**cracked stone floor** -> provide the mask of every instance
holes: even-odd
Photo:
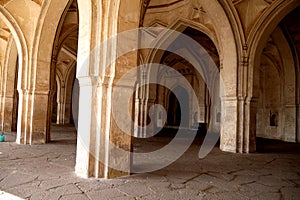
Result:
[[[127,177],[110,180],[90,179],[84,179],[77,177],[74,173],[76,141],[76,133],[74,128],[67,126],[62,127],[54,126],[52,130],[52,136],[55,140],[49,144],[28,146],[14,144],[15,134],[6,134],[7,142],[0,143],[0,195],[0,199],[11,199],[4,195],[8,193],[21,198],[37,200],[44,199],[63,200],[68,199],[77,200],[106,199],[118,199],[122,200],[131,199],[234,199],[300,199],[300,144],[285,143],[277,141],[264,140],[260,139],[257,143],[258,149],[257,153],[249,154],[234,154],[222,152],[215,147],[210,154],[202,160],[198,158],[200,139],[196,140],[184,155],[174,163],[165,168],[151,173],[137,174]],[[149,149],[162,146],[170,140],[162,136],[144,141],[135,141],[135,149]]]

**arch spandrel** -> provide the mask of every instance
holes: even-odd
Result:
[[[21,29],[24,34],[26,42],[29,48],[30,47],[33,43],[35,29],[37,25],[39,16],[41,11],[41,6],[33,1],[25,0],[10,0],[10,1],[4,4],[3,8],[6,9],[15,20],[17,22]],[[32,48],[27,49],[30,52]]]

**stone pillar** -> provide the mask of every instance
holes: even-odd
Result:
[[[241,59],[241,61],[237,67],[236,71],[238,75],[237,82],[231,77],[235,77],[227,71],[225,76],[223,76],[224,89],[221,93],[225,92],[225,97],[222,98],[222,108],[221,131],[221,144],[220,146],[221,150],[237,153],[248,153],[252,152],[256,150],[256,126],[257,100],[256,96],[258,96],[259,71],[258,68],[254,68],[254,75],[249,72],[250,67],[249,63],[249,59],[246,52],[248,48],[246,45],[242,47],[244,51],[243,53],[244,55]],[[250,86],[249,82],[253,82],[254,84]],[[221,74],[223,68],[221,63]],[[224,69],[228,66],[224,64]]]
[[[248,153],[256,151],[256,124],[257,102],[257,98],[246,98],[245,95],[243,95],[236,97],[235,96],[229,97],[222,97],[222,106],[221,129],[221,142],[220,146],[221,150],[230,152],[239,153]]]
[[[80,90],[79,98],[78,121],[77,140],[76,163],[75,170],[76,174],[82,177],[88,178],[88,177],[92,176],[92,165],[93,165],[90,161],[91,136],[92,120],[93,120],[91,115],[92,111],[92,93],[93,89],[92,84],[90,77],[78,77],[79,84]]]
[[[130,165],[131,161],[130,157],[131,143],[131,136],[125,134],[118,126],[112,113],[112,106],[114,106],[112,102],[112,90],[113,90],[111,81],[105,80],[107,81],[102,82],[96,77],[81,77],[79,80],[80,89],[79,102],[78,129],[77,150],[76,165],[75,170],[77,175],[84,177],[107,178],[111,178],[128,175],[130,174]],[[134,89],[132,88],[117,86],[122,88],[123,91],[130,90],[129,93]]]
[[[131,159],[131,137],[133,134],[133,130],[131,124],[133,121],[132,114],[133,116],[133,102],[129,101],[128,108],[125,104],[126,101],[121,101],[123,98],[119,91],[125,94],[133,94],[134,88],[134,79],[131,84],[126,85],[122,84],[114,85],[112,89],[115,93],[112,97],[112,112],[106,116],[111,122],[109,132],[107,128],[106,131],[102,129],[101,133],[105,133],[105,137],[109,134],[110,141],[109,145],[109,152],[107,152],[108,156],[109,156],[107,165],[105,164],[108,168],[108,174],[103,175],[106,178],[113,178],[117,177],[130,175]],[[106,108],[110,103],[109,98],[107,98],[108,102],[103,102]],[[111,90],[109,84],[105,91]],[[115,109],[117,106],[123,110]],[[125,130],[123,124],[127,124]],[[128,115],[131,118],[124,118]],[[105,93],[109,95],[109,92]]]
[[[18,90],[19,92],[18,120],[17,139],[17,143],[22,144],[42,144],[46,143],[47,139],[47,131],[48,113],[49,105],[48,107],[49,97],[49,91],[38,91]]]
[[[127,0],[123,0],[119,2],[103,1],[98,0],[92,1],[78,0],[79,14],[79,34],[77,62],[77,74],[76,76],[79,80],[80,89],[79,96],[79,114],[76,164],[75,170],[77,175],[85,177],[106,178],[111,178],[130,174],[130,162],[131,136],[125,134],[118,127],[116,122],[112,116],[112,92],[114,88],[121,87],[121,92],[126,92],[135,88],[121,85],[113,86],[113,81],[117,81],[122,75],[116,78],[118,74],[126,71],[136,66],[138,58],[137,55],[131,58],[127,57],[123,60],[117,61],[119,57],[115,57],[118,51],[130,47],[124,42],[130,39],[126,37],[124,41],[120,42],[125,46],[118,45],[119,39],[110,43],[101,43],[106,40],[111,36],[126,30],[138,27],[140,7],[139,1],[134,2]],[[101,30],[107,30],[100,34]],[[139,37],[133,37],[135,41]],[[136,48],[130,48],[131,51]],[[126,121],[131,119],[125,118]],[[134,47],[138,46],[136,43]]]
[[[210,99],[210,98],[208,90],[206,88],[205,93],[205,108],[206,106],[205,115],[205,123],[208,124],[210,119],[211,113],[211,109],[210,104],[211,106]]]
[[[205,123],[206,121],[206,112],[207,108],[206,107],[205,102],[201,102],[199,106],[199,113],[198,111],[197,116],[194,116],[193,122],[197,124],[200,123],[198,122]]]
[[[56,124],[62,124],[62,115],[61,117],[62,103],[59,101],[61,100],[57,100],[56,104],[57,102],[57,111]]]
[[[243,148],[241,149],[241,153],[248,153],[255,152],[256,150],[256,119],[258,102],[258,98],[252,98],[251,101],[247,101],[246,99],[245,106],[245,114],[244,131],[243,144]]]
[[[138,125],[136,130],[134,130],[134,136],[143,138],[150,137],[149,133],[153,134],[157,128],[162,128],[159,123],[158,116],[149,116],[150,112],[149,112],[151,107],[155,104],[155,92],[153,95],[153,86],[145,85],[144,84],[148,82],[147,78],[146,77],[145,72],[141,72],[140,79],[142,87],[141,87],[136,86],[135,89],[136,93],[137,91],[135,102],[135,111],[134,116],[135,124]],[[151,117],[152,117],[151,126],[148,124]]]
[[[5,81],[3,91],[4,89],[4,91],[1,96],[2,96],[1,101],[0,125],[1,129],[2,130],[6,132],[11,132],[15,127],[13,128],[14,123],[13,120],[15,113],[14,113],[17,105],[15,105],[14,100],[16,94],[15,93],[15,87],[14,81],[15,83],[14,77],[12,78],[14,79]]]
[[[66,102],[64,108],[65,108],[64,113],[63,124],[69,124],[71,120],[70,121],[71,117],[71,108],[72,110],[71,102],[67,101],[69,102]]]
[[[223,97],[221,98],[222,104],[221,122],[220,141],[220,150],[230,152],[237,153],[238,151],[238,102],[236,97]]]
[[[222,151],[226,151],[236,153],[248,153],[256,151],[256,117],[257,103],[256,99],[252,100],[249,102],[233,97],[222,97],[222,106],[221,129],[221,133],[220,148]]]
[[[60,124],[64,124],[64,119],[65,107],[64,109],[65,101],[65,87],[64,82],[59,83],[61,84],[57,84],[58,88],[57,86],[57,122],[55,123]]]
[[[142,106],[140,105],[142,105],[141,100],[142,99],[141,94],[141,87],[140,89],[139,84],[138,82],[135,86],[135,92],[136,90],[134,101],[134,122],[135,126],[133,131],[134,137],[139,137],[140,131],[138,127],[140,123],[139,121],[141,113]]]
[[[2,123],[3,127],[2,130],[5,132],[11,132],[12,130],[13,121],[14,103],[14,96],[10,95],[6,95],[4,99],[3,97],[3,103],[5,106],[3,108],[3,119]]]
[[[139,121],[138,137],[147,137],[147,130],[142,127],[148,126],[147,125],[147,120],[149,111],[148,107],[149,109],[149,86],[144,85],[140,88],[139,93],[140,91],[139,98],[139,106],[140,104],[139,111]],[[147,81],[145,77],[147,76],[143,75],[142,77],[143,79],[142,81],[146,82]],[[141,73],[146,73],[144,72],[143,72]]]
[[[296,118],[296,124],[297,122],[296,127],[296,139],[297,143],[300,143],[300,106],[298,103],[296,106],[297,115]]]
[[[283,110],[284,122],[283,133],[284,131],[284,136],[283,140],[287,142],[297,142],[297,105],[285,105]]]

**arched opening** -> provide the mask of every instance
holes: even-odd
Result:
[[[255,58],[261,62],[254,67],[256,67],[255,71],[254,88],[253,92],[257,102],[256,124],[257,148],[258,151],[267,151],[267,145],[260,141],[275,142],[265,139],[280,140],[286,142],[299,142],[299,60],[300,50],[299,46],[300,26],[296,19],[300,16],[300,7],[298,6],[284,17],[270,35],[264,35],[263,37],[266,41],[264,44],[261,55]],[[282,144],[277,147],[285,145],[281,143]]]
[[[1,112],[0,116],[1,120],[1,131],[6,132],[14,132],[18,130],[20,126],[19,119],[21,115],[18,113],[20,100],[18,96],[22,95],[21,87],[25,78],[25,77],[22,71],[22,67],[27,68],[27,57],[28,55],[26,42],[25,37],[19,25],[11,14],[5,9],[1,7],[0,12],[1,46],[2,61],[1,66],[1,92],[1,103],[0,108]],[[19,136],[16,140],[16,135],[13,134],[8,141],[21,141]]]
[[[182,87],[181,86],[177,86],[176,88],[171,90],[169,93],[167,100],[168,107],[167,112],[168,112],[167,117],[167,124],[165,125],[178,128],[180,126],[188,128],[189,126],[189,103],[188,98],[189,100],[189,95],[186,90]],[[181,105],[178,99],[182,99],[187,104]],[[178,96],[174,95],[177,94]]]
[[[48,119],[51,123],[51,131],[49,132],[48,141],[56,141],[76,140],[77,134],[74,124],[74,119],[72,113],[72,100],[73,86],[76,72],[78,40],[78,15],[77,0],[74,0],[69,2],[60,20],[56,34],[52,56],[51,73],[51,90],[49,100],[51,114],[49,114],[50,119]]]
[[[146,27],[169,28],[178,25],[178,21],[185,23],[192,27],[197,29],[209,36],[218,49],[219,55],[215,59],[220,61],[220,71],[223,87],[223,92],[218,101],[222,103],[222,110],[217,108],[211,108],[211,112],[196,111],[194,115],[198,116],[199,126],[203,127],[205,121],[221,127],[220,142],[220,147],[223,151],[236,152],[242,152],[239,146],[242,142],[239,141],[243,132],[241,128],[244,124],[239,116],[239,97],[238,93],[241,89],[239,85],[239,70],[238,66],[240,62],[239,48],[242,47],[242,41],[239,40],[237,35],[239,31],[237,27],[231,22],[230,15],[230,3],[203,0],[205,1],[191,1],[173,2],[169,4],[157,1],[146,1],[143,10],[142,8],[141,26]],[[139,124],[146,124],[147,116],[143,114],[137,120]],[[206,98],[206,104],[210,104],[209,98]],[[141,56],[143,61],[148,56]],[[154,36],[160,33],[158,30],[157,33],[153,33]],[[205,107],[200,105],[200,109],[205,109]],[[217,12],[219,17],[214,17]],[[146,106],[141,103],[140,107]],[[205,120],[200,118],[204,116]],[[232,28],[236,28],[234,32]],[[226,9],[221,8],[226,6]],[[207,119],[213,119],[210,121]],[[237,138],[236,140],[231,138]]]
[[[17,128],[17,119],[18,97],[17,85],[18,79],[18,56],[17,47],[15,41],[11,35],[5,45],[6,51],[5,51],[3,66],[1,70],[2,78],[1,94],[2,98],[1,104],[2,108],[1,117],[2,121],[1,122],[2,130],[5,132],[16,132]],[[3,42],[1,42],[1,47],[3,47]]]
[[[147,64],[145,70],[148,75],[144,75],[145,72],[141,70],[141,83],[137,84],[142,86],[139,91],[138,100],[145,105],[139,107],[139,118],[138,122],[140,126],[147,127],[147,130],[141,128],[136,134],[141,138],[134,138],[134,152],[143,152],[154,151],[168,145],[178,134],[187,140],[190,138],[192,132],[197,132],[200,139],[196,140],[198,146],[203,140],[207,130],[218,132],[220,129],[220,120],[217,115],[221,114],[220,101],[220,83],[218,79],[220,63],[218,50],[211,38],[199,30],[186,24],[179,24],[174,30],[180,30],[178,37],[168,35],[161,40],[153,51],[148,52],[148,56],[149,60],[145,61]],[[133,159],[133,167],[140,167],[146,165],[146,163],[139,163]],[[143,84],[148,81],[152,84]],[[191,39],[191,44],[187,38]],[[159,108],[154,106],[159,104]],[[153,118],[153,111],[155,114]],[[144,118],[145,120],[139,120]]]
[[[80,86],[80,102],[88,104],[83,108],[80,108],[77,147],[77,154],[76,173],[82,176],[108,177],[117,176],[124,174],[109,165],[118,163],[121,167],[125,167],[128,174],[128,164],[125,160],[130,160],[131,138],[126,135],[117,125],[115,121],[112,117],[112,106],[111,102],[113,90],[117,90],[115,84],[129,70],[136,66],[138,51],[134,51],[118,58],[117,62],[109,63],[111,57],[114,57],[116,49],[126,49],[127,43],[130,47],[130,42],[133,41],[131,48],[136,49],[138,45],[138,33],[133,35],[137,37],[130,37],[123,40],[114,41],[111,48],[106,48],[104,43],[104,50],[100,49],[93,50],[100,45],[110,37],[127,30],[138,28],[138,26],[148,26],[138,21],[143,10],[149,2],[137,1],[129,6],[125,4],[130,1],[110,2],[104,2],[78,1],[79,8],[86,12],[80,12],[80,20],[84,21],[80,24],[78,57],[79,55],[78,65],[84,69],[76,71]],[[190,20],[190,16],[182,16],[189,21],[192,27],[196,26],[202,27],[203,33],[211,33],[208,39],[212,40],[215,45],[217,41],[223,44],[218,46],[224,60],[224,66],[228,67],[230,72],[224,71],[223,74],[230,74],[226,82],[228,89],[228,96],[236,96],[236,83],[237,79],[236,74],[236,50],[232,31],[227,29],[230,25],[225,13],[220,4],[216,0],[211,7],[211,1],[203,1],[203,6],[211,16],[196,16],[196,11]],[[206,123],[211,122],[217,130],[221,124],[216,116],[221,110],[210,106],[208,91],[205,87],[200,91],[206,94],[200,97],[205,99],[202,107],[189,113],[189,126],[196,121]],[[137,121],[142,121],[141,125],[146,125],[148,118],[148,110],[156,99],[145,97],[148,105],[137,105],[145,108],[138,117]],[[136,78],[129,77],[123,85],[119,86],[124,91],[130,92],[136,83]],[[127,151],[126,155],[122,157],[112,155],[112,152],[118,148]],[[228,131],[224,129],[227,133],[237,134],[233,130],[237,127],[235,119],[226,124],[226,126],[235,126]],[[172,27],[174,21],[178,21],[179,16],[173,14],[174,20],[170,18],[170,22],[164,27]],[[167,7],[168,12],[177,13],[173,8],[173,4],[163,4],[162,7]],[[217,11],[221,11],[219,16],[223,16],[212,22],[210,17]],[[191,10],[195,9],[199,9],[201,5],[194,5],[194,2],[189,2],[191,5]],[[237,115],[237,107],[231,106],[233,113]],[[126,115],[122,122],[128,122],[131,118]],[[132,106],[121,112],[132,112]],[[220,64],[219,54],[212,59],[216,59]],[[151,34],[155,37],[159,34],[159,31]],[[216,51],[216,46],[207,45]],[[198,52],[193,52],[191,47],[190,56]],[[160,55],[156,61],[160,62]],[[180,4],[182,6],[183,2],[176,1]],[[160,18],[165,18],[165,16],[160,15]],[[155,122],[152,129],[156,128]],[[116,145],[111,147],[111,142]],[[179,31],[185,31],[185,27]],[[100,163],[98,159],[104,159]],[[153,3],[159,4],[158,0]],[[208,21],[209,24],[202,23]],[[216,36],[216,32],[221,33]],[[180,51],[175,52],[180,55]],[[214,82],[212,77],[208,77]],[[215,83],[217,89],[218,82]],[[146,91],[146,95],[151,94]],[[127,134],[132,134],[130,130]],[[91,56],[94,53],[96,57]],[[205,37],[204,41],[208,41]],[[178,4],[175,7],[179,8]]]

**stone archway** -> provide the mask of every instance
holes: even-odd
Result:
[[[19,78],[18,85],[19,97],[17,143],[28,144],[42,143],[46,142],[47,122],[47,109],[48,104],[49,84],[49,79],[47,71],[47,65],[50,64],[53,41],[56,29],[54,27],[56,22],[58,23],[60,16],[60,11],[63,11],[65,6],[63,1],[57,1],[45,1],[42,5],[31,2],[25,5],[24,4],[24,9],[31,9],[31,11],[22,13],[18,12],[19,5],[14,7],[14,3],[19,3],[12,1],[4,7],[1,6],[1,14],[5,15],[9,21],[11,21],[14,26],[22,26],[11,33],[15,36],[19,34],[21,39],[25,45],[20,46],[20,39],[14,39],[16,40],[19,52]],[[19,14],[25,19],[33,20],[30,27],[19,21],[21,18],[13,18]],[[14,16],[9,16],[9,11]],[[46,55],[48,50],[49,56]],[[54,19],[56,16],[57,20]]]
[[[17,21],[14,18],[6,9],[1,6],[0,9],[0,19],[5,23],[9,30],[12,35],[12,36],[17,48],[17,54],[18,60],[15,72],[15,74],[9,74],[13,76],[14,77],[10,80],[13,81],[6,84],[14,85],[15,82],[17,82],[17,86],[18,94],[17,93],[18,100],[14,104],[18,105],[18,110],[23,107],[22,106],[22,101],[20,97],[21,96],[22,98],[23,93],[23,89],[26,84],[27,74],[21,69],[29,67],[28,66],[28,57],[29,55],[28,50],[28,46],[23,32]],[[22,116],[21,115],[23,114],[18,113],[17,120],[18,121],[17,126],[17,131],[20,131],[21,125],[20,120]],[[21,138],[20,134],[17,134],[17,139],[16,139],[18,143],[19,143],[26,138]],[[4,108],[5,107],[1,107],[1,113]],[[18,77],[17,80],[16,79],[15,81],[16,77]],[[14,58],[12,58],[13,62]]]
[[[259,83],[260,72],[259,70],[262,63],[265,59],[261,59],[261,56],[268,42],[270,42],[270,38],[279,38],[284,41],[281,45],[281,54],[284,55],[281,65],[282,80],[286,80],[288,82],[293,81],[291,80],[297,80],[297,66],[295,65],[298,61],[293,58],[292,51],[290,51],[291,47],[288,47],[287,41],[282,34],[275,29],[279,24],[285,16],[292,12],[294,9],[300,5],[300,1],[283,1],[281,5],[271,10],[265,15],[274,17],[264,17],[262,21],[255,26],[249,40],[249,65],[250,69],[249,90],[249,98],[253,100],[251,100],[249,113],[250,119],[249,123],[251,135],[256,136],[257,126],[256,116],[259,97],[260,86]],[[280,117],[281,119],[285,118],[289,118],[293,121],[295,121],[294,125],[295,129],[294,132],[290,127],[285,127],[284,123],[279,127],[282,127],[281,131],[286,131],[290,135],[291,133],[295,135],[294,138],[297,138],[299,134],[299,130],[295,130],[300,126],[296,124],[299,123],[299,114],[297,114],[297,105],[293,104],[295,105],[289,108],[289,106],[285,107],[287,108],[281,111],[269,109],[269,115],[268,120],[270,121],[275,114],[276,118]],[[289,78],[287,78],[287,67],[291,67],[291,65],[295,66],[294,68],[289,70],[295,71],[294,75],[293,75]],[[289,98],[291,94],[286,92],[288,88],[281,83],[282,94],[287,95],[287,98]],[[298,83],[295,81],[294,83],[286,84],[295,88],[294,93]],[[285,105],[289,104],[286,98],[282,104]],[[283,139],[286,136],[282,136],[282,140],[288,140],[287,138]],[[293,60],[292,63],[288,64],[289,60]],[[294,117],[291,116],[292,113],[296,113]],[[272,33],[273,31],[273,36],[271,37]],[[282,47],[285,49],[284,51]]]
[[[79,79],[80,91],[80,105],[88,101],[85,109],[79,107],[79,116],[77,152],[76,173],[85,177],[105,177],[105,178],[129,174],[123,173],[110,168],[110,163],[116,163],[120,160],[129,159],[129,155],[121,158],[112,155],[113,149],[109,150],[108,138],[119,146],[130,149],[131,141],[129,137],[122,136],[122,131],[118,129],[111,115],[111,94],[114,89],[113,84],[128,70],[133,68],[129,66],[136,66],[138,55],[134,52],[118,59],[118,63],[114,63],[105,71],[100,66],[107,66],[107,55],[114,55],[117,46],[121,49],[123,40],[114,44],[112,49],[107,49],[109,52],[96,48],[113,35],[128,30],[138,28],[140,24],[141,12],[146,9],[148,2],[137,1],[135,3],[124,1],[112,2],[105,2],[102,4],[98,1],[83,1],[78,1],[80,17],[82,20],[79,25],[79,43],[77,77]],[[211,16],[213,27],[214,25],[217,41],[221,44],[219,45],[221,65],[220,69],[224,84],[226,93],[223,94],[223,109],[227,112],[222,112],[221,143],[221,149],[227,151],[237,152],[239,148],[238,135],[238,97],[237,93],[238,59],[235,37],[231,28],[231,23],[219,2],[206,0],[201,2],[202,5],[207,14]],[[126,83],[129,85],[120,86],[128,89],[128,92],[133,91],[136,80],[131,79]],[[131,164],[123,161],[120,165],[127,169]],[[215,12],[220,13],[218,18],[213,17]],[[141,10],[141,4],[145,6]]]
[[[258,102],[257,125],[257,136],[267,138],[281,140],[291,142],[296,142],[296,125],[297,121],[296,112],[297,108],[296,103],[296,83],[297,75],[295,66],[296,65],[291,49],[287,40],[280,27],[277,27],[271,35],[269,40],[262,53],[261,60],[259,79],[259,83],[258,84],[260,89]]]
[[[240,143],[232,138],[238,138],[239,133],[237,128],[239,123],[238,116],[238,97],[236,88],[238,87],[237,85],[238,67],[237,63],[238,59],[236,45],[236,36],[233,35],[233,31],[227,27],[232,27],[231,23],[224,10],[228,11],[230,9],[224,5],[224,2],[221,6],[218,1],[201,1],[197,8],[202,8],[209,17],[212,22],[211,25],[215,28],[215,37],[213,37],[214,34],[210,34],[215,42],[217,41],[221,44],[217,45],[220,53],[221,67],[221,71],[222,77],[225,87],[226,94],[223,94],[223,110],[228,110],[228,112],[223,112],[223,116],[221,119],[225,120],[227,119],[226,114],[230,113],[227,120],[226,123],[222,123],[223,128],[221,130],[222,134],[221,139],[221,149],[223,150],[236,152],[239,149],[238,144]],[[160,7],[155,5],[151,5],[151,1],[145,2],[146,8],[142,11],[147,12],[147,5],[151,7]],[[154,25],[159,27],[164,24],[156,20]],[[219,16],[218,18],[213,17],[217,11]],[[211,27],[209,29],[203,26],[206,30],[211,31]],[[201,18],[206,18],[202,16],[198,17]],[[226,9],[222,10],[224,6]],[[193,25],[198,24],[194,22]],[[142,60],[148,60],[143,58],[142,58]],[[228,108],[224,107],[224,106],[228,106]],[[147,117],[142,117],[145,119]]]
[[[140,80],[139,85],[144,85],[143,82],[150,83],[148,87],[143,87],[140,92],[136,100],[146,105],[137,108],[142,115],[150,116],[151,120],[151,125],[148,120],[145,124],[138,122],[143,126],[147,128],[140,129],[137,133],[138,137],[147,138],[156,134],[163,135],[173,135],[175,127],[168,123],[168,117],[173,118],[172,113],[166,113],[167,117],[162,116],[161,108],[157,108],[157,118],[151,118],[154,109],[153,105],[160,105],[167,111],[169,110],[168,97],[169,92],[167,88],[171,89],[177,86],[186,86],[189,92],[187,96],[193,97],[193,92],[197,98],[188,98],[190,101],[184,101],[183,105],[191,105],[183,110],[183,115],[188,115],[188,126],[179,127],[187,132],[192,132],[199,127],[201,133],[205,134],[208,127],[210,133],[208,138],[213,137],[214,133],[220,134],[220,122],[216,114],[221,113],[220,102],[220,97],[219,66],[220,66],[217,48],[211,39],[205,34],[199,30],[192,28],[185,24],[181,24],[176,28],[183,32],[178,32],[173,35],[171,34],[177,31],[171,30],[162,32],[163,36],[157,36],[158,41],[155,41],[158,45],[149,52],[148,56],[151,60],[147,60],[144,71],[141,70]],[[210,145],[213,149],[219,138],[218,136],[214,144]],[[164,125],[165,117],[167,122]],[[140,143],[139,138],[136,143]],[[213,103],[209,102],[213,99]],[[204,147],[208,143],[204,143]],[[152,30],[149,27],[149,32]],[[175,130],[178,131],[178,126]]]
[[[222,104],[222,111],[223,109],[221,120],[221,143],[220,148],[225,151],[236,152],[243,152],[240,140],[243,140],[243,134],[244,136],[243,128],[244,124],[242,117],[240,120],[238,112],[244,109],[240,109],[243,105],[240,100],[239,95],[240,89],[236,88],[243,88],[239,84],[241,74],[239,69],[240,51],[239,47],[242,47],[242,42],[238,34],[240,26],[236,25],[234,13],[233,15],[231,3],[216,1],[208,1],[191,1],[192,3],[190,12],[188,16],[178,16],[185,12],[181,10],[178,11],[174,17],[171,12],[167,13],[169,17],[164,19],[172,19],[189,17],[194,23],[203,24],[212,32],[215,34],[216,41],[218,42],[218,48],[220,60],[220,68],[221,78],[224,85],[224,93],[221,98]],[[155,22],[153,23],[148,23],[159,27],[167,23]],[[151,5],[151,1],[147,1],[152,8],[161,7],[158,5]],[[167,10],[169,9],[162,6],[161,11],[163,14],[163,10]],[[145,12],[147,14],[147,8]],[[143,20],[147,22],[147,19]]]
[[[0,123],[2,127],[1,129],[6,132],[16,131],[17,127],[17,109],[18,93],[17,89],[18,73],[19,64],[18,63],[18,52],[16,44],[12,36],[10,36],[6,47],[4,64],[2,68],[1,97],[1,103],[0,108],[1,112]]]

